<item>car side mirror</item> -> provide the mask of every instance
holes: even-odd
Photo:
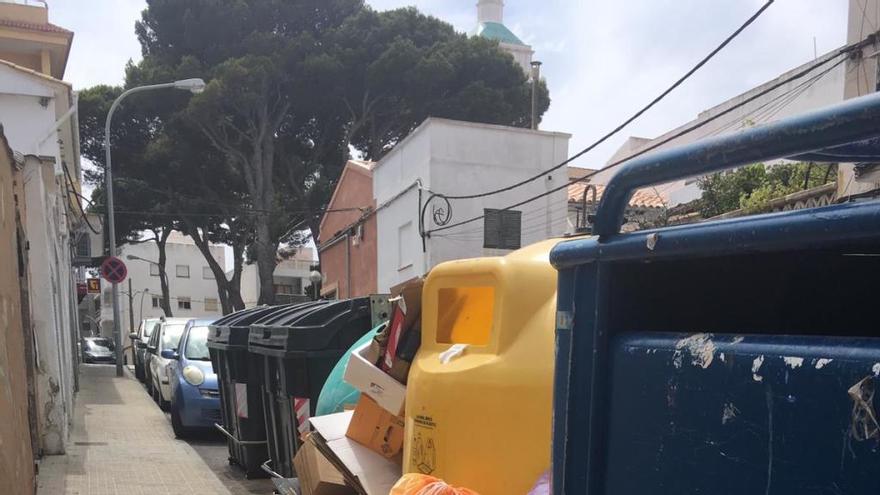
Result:
[[[133,332],[129,334],[129,339],[133,341],[138,340],[138,336],[136,332]]]
[[[179,358],[178,352],[175,350],[170,349],[166,349],[161,352],[161,357],[171,360],[178,360]]]

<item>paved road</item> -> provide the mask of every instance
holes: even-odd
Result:
[[[160,411],[137,380],[130,376],[116,379],[114,366],[82,365],[80,378],[81,390],[76,399],[74,426],[67,455],[46,457],[41,461],[38,479],[38,495],[76,494],[81,495],[141,494],[157,495],[198,494],[212,495],[272,494],[272,484],[267,480],[245,480],[239,471],[228,465],[226,445],[221,438],[210,435],[184,441],[175,438],[166,414]]]

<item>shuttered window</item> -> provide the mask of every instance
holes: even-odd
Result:
[[[521,211],[509,210],[484,209],[484,248],[505,249],[510,250],[519,249],[521,246]]]

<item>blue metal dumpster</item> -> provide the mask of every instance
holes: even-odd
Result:
[[[732,135],[632,160],[609,182],[595,219],[595,237],[563,242],[550,255],[559,272],[553,449],[553,494],[711,494],[880,493],[880,427],[874,391],[880,372],[880,330],[873,313],[880,270],[880,204],[871,201],[623,234],[619,233],[624,207],[634,189],[781,157],[814,156],[880,135],[880,94]]]

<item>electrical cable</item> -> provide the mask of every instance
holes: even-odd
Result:
[[[652,151],[672,141],[690,133],[726,115],[791,82],[801,78],[818,68],[834,61],[837,56],[844,55],[873,42],[875,35],[871,35],[866,39],[840,49],[836,55],[811,65],[755,94],[728,108],[704,120],[687,127],[663,140],[645,148],[634,154],[608,165],[601,171],[606,171]],[[527,204],[584,180],[583,177],[566,182],[562,185],[502,209],[509,210]],[[423,232],[428,238],[433,233],[447,230],[483,219],[486,215],[481,215],[449,225],[443,225],[438,228]]]
[[[472,199],[494,195],[523,186],[567,165],[591,151],[622,130],[653,107],[681,85],[730,43],[750,25],[755,21],[772,5],[775,0],[767,0],[764,5],[721,43],[687,72],[653,100],[615,128],[587,147],[561,163],[534,176],[508,186],[494,190],[477,194],[455,196],[438,194],[436,195],[448,199]]]
[[[75,185],[73,181],[66,163],[62,162],[62,167],[65,173],[65,177],[69,184],[69,188],[65,188],[67,189],[75,194],[78,198],[83,196],[76,192]],[[84,221],[89,229],[96,235],[101,235],[101,233],[97,230],[95,228],[88,219],[86,214],[78,199],[77,201],[73,201],[77,206],[81,214]]]

